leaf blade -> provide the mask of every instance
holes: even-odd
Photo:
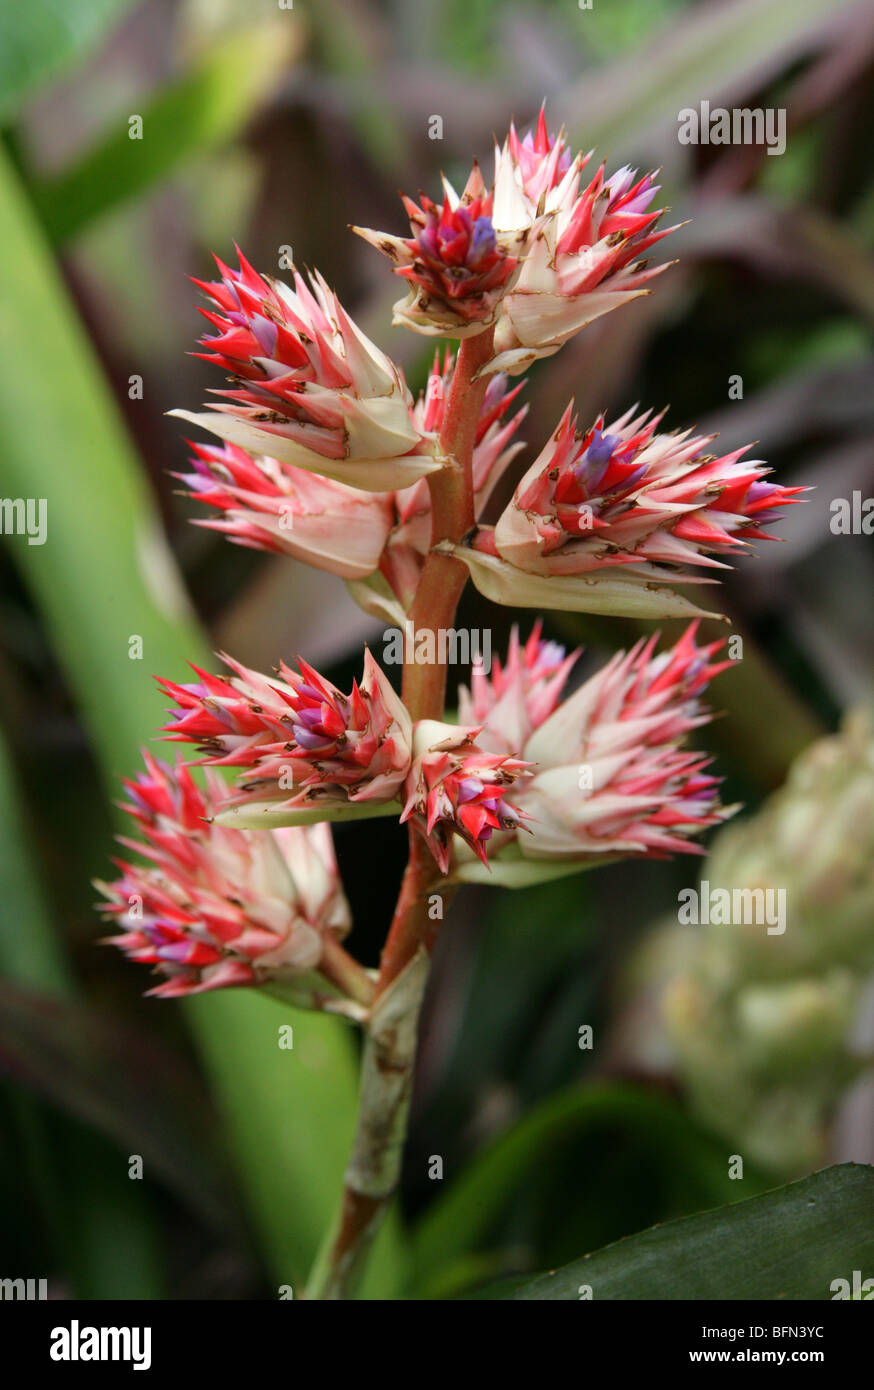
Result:
[[[594,1298],[619,1299],[829,1300],[832,1296],[831,1282],[840,1276],[852,1280],[852,1270],[870,1268],[874,1259],[874,1168],[844,1163],[786,1186],[713,1211],[674,1221],[620,1241],[552,1273],[544,1274],[507,1294],[513,1301],[579,1300],[581,1284],[591,1286]]]
[[[186,160],[208,152],[237,135],[257,109],[285,62],[284,50],[271,29],[255,26],[219,41],[175,82],[171,82],[141,107],[142,139],[131,138],[127,115],[119,114],[114,127],[68,168],[36,185],[33,198],[51,239],[57,243],[68,241],[106,212],[138,196],[169,176]]]

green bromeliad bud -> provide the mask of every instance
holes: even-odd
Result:
[[[720,891],[752,903],[783,892],[787,906],[783,932],[769,931],[763,921],[710,921],[710,925],[670,929],[671,937],[684,933],[683,964],[662,991],[662,1014],[678,1068],[693,1105],[703,1119],[748,1158],[785,1173],[800,1172],[826,1159],[829,1121],[842,1092],[871,1064],[853,1042],[874,957],[874,715],[861,709],[847,716],[839,733],[814,743],[795,763],[785,784],[755,815],[720,832],[701,877],[711,902]]]
[[[782,977],[844,963],[858,972],[874,966],[874,712],[858,709],[847,716],[839,733],[816,742],[797,759],[784,786],[755,816],[723,830],[714,844],[705,875],[712,883],[751,889],[786,889],[787,929],[777,949],[772,938],[758,929],[727,933],[724,945],[740,972]]]

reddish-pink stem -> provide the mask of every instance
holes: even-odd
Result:
[[[480,414],[488,378],[473,379],[493,354],[493,328],[462,341],[445,410],[439,445],[447,466],[428,476],[432,510],[431,547],[443,540],[459,542],[475,522],[472,467],[473,448]],[[426,559],[409,614],[416,634],[430,629],[436,633],[452,627],[457,606],[467,578],[467,567],[459,560],[431,551]],[[446,664],[438,662],[404,665],[402,697],[414,720],[443,718],[446,689]],[[440,651],[440,644],[435,641],[435,650]]]
[[[432,546],[444,540],[459,542],[475,523],[472,463],[476,432],[488,378],[474,379],[493,354],[494,329],[490,329],[461,343],[438,444],[447,464],[428,478],[432,510]],[[383,950],[373,1006],[421,950],[431,953],[439,924],[428,912],[429,897],[438,891],[445,907],[450,895],[420,834],[411,826],[409,856],[393,919]],[[308,1292],[311,1297],[344,1298],[352,1285],[393,1193],[373,1197],[353,1186],[347,1176],[340,1213],[327,1256],[319,1261]],[[453,627],[457,605],[468,575],[463,562],[432,551],[426,559],[409,613],[415,635],[429,629],[435,634]],[[402,697],[414,721],[443,718],[447,672],[445,663],[409,663],[404,665]],[[398,1095],[395,1114],[385,1118],[386,1143],[396,1142],[405,1125],[412,1079],[412,1061],[405,1062],[404,1090]],[[364,1066],[391,1067],[392,1061],[381,1045],[375,1060],[365,1052]],[[359,1136],[368,1117],[359,1115]],[[435,639],[433,650],[440,653],[442,645]]]

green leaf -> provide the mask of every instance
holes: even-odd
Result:
[[[4,904],[0,918],[0,969],[3,975],[60,997],[72,997],[73,982],[66,958],[57,941],[32,858],[26,811],[3,740],[0,736],[0,903]]]
[[[414,1234],[414,1266],[425,1286],[444,1280],[444,1269],[472,1250],[479,1250],[496,1218],[506,1209],[516,1191],[539,1169],[548,1153],[557,1146],[605,1124],[617,1125],[634,1134],[649,1136],[653,1154],[666,1153],[690,1189],[702,1200],[720,1200],[729,1196],[733,1184],[714,1167],[712,1146],[675,1104],[658,1095],[627,1086],[600,1084],[581,1088],[576,1085],[548,1098],[476,1156],[459,1179],[429,1208]]]
[[[216,1141],[196,1078],[180,1067],[180,1061],[146,1037],[118,1023],[108,1021],[86,1005],[52,999],[35,991],[0,981],[0,1068],[92,1128],[101,1131],[128,1153],[141,1153],[148,1172],[163,1180],[204,1220],[223,1230],[235,1217],[222,1154],[209,1153],[208,1143]]]
[[[844,1163],[786,1186],[718,1209],[657,1226],[496,1296],[520,1300],[579,1300],[581,1286],[589,1286],[595,1299],[632,1300],[828,1300],[833,1296],[831,1284],[838,1277],[852,1282],[854,1268],[867,1272],[874,1268],[874,1168]]]
[[[36,1098],[16,1088],[11,1096],[17,1144],[34,1190],[50,1242],[80,1298],[126,1297],[144,1299],[161,1297],[163,1290],[159,1244],[150,1203],[130,1182],[116,1151],[98,1137],[72,1125],[60,1124]],[[69,1008],[75,989],[65,952],[56,936],[33,855],[22,797],[4,742],[0,739],[0,954],[0,970],[5,978],[41,991],[41,1000],[55,999],[57,1008]],[[22,1022],[25,1030],[40,1026],[29,1010]],[[23,1042],[22,1032],[15,1028],[15,1046]],[[23,1080],[20,1067],[15,1067],[16,1082]],[[137,1261],[130,1260],[131,1247],[138,1251]]]
[[[101,214],[139,195],[174,172],[187,159],[205,153],[237,135],[261,103],[284,65],[286,52],[271,30],[255,26],[219,42],[181,78],[138,107],[142,122],[142,138],[130,139],[129,112],[119,113],[113,129],[71,167],[36,187],[33,196],[49,235],[56,243],[70,239]]]
[[[140,744],[154,736],[162,708],[150,672],[183,679],[187,662],[208,660],[139,470],[106,385],[60,281],[36,221],[9,166],[0,161],[0,239],[5,251],[0,271],[0,489],[6,495],[47,499],[47,542],[33,547],[23,535],[9,538],[10,549],[36,601],[98,754],[108,796],[117,796],[117,775],[135,769]],[[251,1211],[280,1283],[301,1279],[331,1214],[327,1191],[337,1192],[350,1143],[356,1081],[348,1025],[323,1017],[301,1021],[295,1053],[279,1050],[277,1005],[259,996],[226,991],[191,1003],[187,1013],[230,1131],[230,1142]],[[143,660],[129,659],[130,636],[142,637]],[[390,1286],[395,1275],[388,1269],[382,1287]]]
[[[275,801],[255,801],[231,807],[221,812],[215,817],[216,823],[229,827],[255,830],[314,824],[324,822],[350,822],[383,817],[397,817],[403,809],[402,803],[396,801],[380,802],[348,802],[337,804],[316,801],[311,806],[295,810],[281,810]]]
[[[8,3],[0,6],[0,121],[15,113],[20,103],[45,82],[77,58],[84,57],[100,40],[114,22],[133,6],[131,0],[61,0],[28,0],[25,4]]]
[[[197,1029],[206,1024],[209,1029],[205,1063],[217,1086],[218,1099],[228,1125],[230,1141],[247,1176],[249,1198],[260,1224],[261,1242],[279,1284],[290,1283],[298,1293],[338,1200],[343,1170],[352,1144],[358,1091],[338,1021],[323,1015],[297,1011],[247,990],[232,997],[193,999],[189,1006]],[[392,1221],[375,1250],[362,1291],[364,1297],[389,1297],[397,1290],[398,1230]],[[278,1049],[279,1027],[293,1026],[293,1049]],[[213,1027],[214,1003],[226,1005],[224,1026]]]

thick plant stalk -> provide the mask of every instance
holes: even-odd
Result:
[[[354,1145],[345,1176],[340,1212],[315,1265],[306,1291],[309,1299],[343,1299],[351,1294],[377,1230],[399,1183],[415,1062],[419,1018],[438,921],[428,914],[429,897],[439,893],[445,907],[451,892],[418,832],[411,826],[409,859],[382,957],[376,991],[368,1021],[362,1064],[359,1112]],[[428,479],[432,505],[432,542],[459,541],[474,524],[472,452],[487,380],[475,378],[493,352],[493,329],[462,342],[439,443],[447,465]],[[430,552],[409,612],[415,631],[450,629],[468,572],[458,559]],[[441,719],[445,707],[446,665],[406,663],[403,676],[403,699],[413,719]]]
[[[399,1181],[410,1100],[420,1010],[429,967],[428,952],[423,946],[371,1010],[362,1061],[359,1113],[353,1149],[345,1175],[340,1214],[317,1261],[307,1286],[308,1299],[341,1299],[350,1295],[362,1270],[363,1263]]]
[[[428,477],[432,508],[432,547],[445,540],[458,542],[475,524],[472,471],[472,457],[478,419],[488,379],[473,380],[492,355],[494,330],[490,329],[477,336],[462,340],[439,442],[447,466]],[[426,559],[409,614],[415,632],[451,628],[467,575],[466,565],[450,556],[432,551]],[[446,689],[446,665],[437,662],[428,664],[407,663],[404,667],[402,697],[413,720],[442,718]]]

